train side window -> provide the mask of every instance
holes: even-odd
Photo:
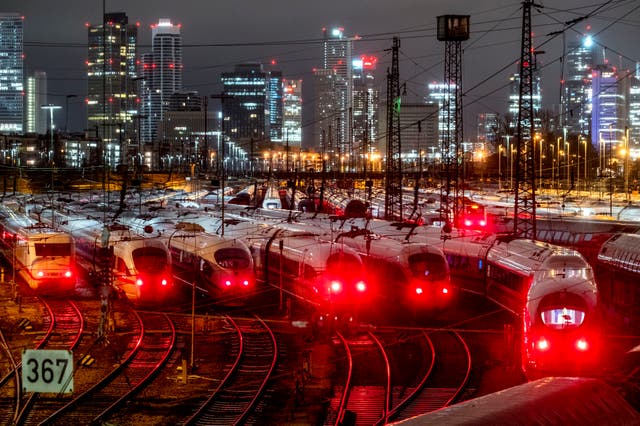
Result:
[[[591,233],[589,233],[584,235],[584,241],[587,242],[592,240],[593,236]]]

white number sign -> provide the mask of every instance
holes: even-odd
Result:
[[[71,351],[63,350],[30,350],[23,351],[22,357],[22,386],[24,392],[73,393],[73,355]]]

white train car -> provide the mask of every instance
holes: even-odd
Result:
[[[128,219],[125,223],[137,234],[160,238],[165,241],[170,251],[175,272],[179,280],[187,285],[195,283],[198,288],[209,296],[214,302],[225,305],[236,305],[244,302],[247,297],[255,293],[255,277],[252,254],[241,239],[233,236],[223,236],[218,233],[220,229],[220,220],[211,214],[203,212],[186,214],[179,210],[167,210],[162,216],[141,215]]]
[[[323,240],[309,232],[288,230],[257,223],[252,231],[246,233],[245,240],[251,248],[256,264],[256,270],[259,278],[293,298],[315,307],[320,313],[355,314],[362,307],[376,302],[372,297],[366,277],[366,272],[361,258],[356,251],[344,245]]]
[[[447,255],[451,269],[465,286],[470,286],[469,290],[480,293],[517,315],[521,321],[522,368],[530,375],[557,373],[579,373],[593,370],[599,363],[601,319],[598,290],[592,269],[584,257],[574,250],[531,240],[472,235],[468,236],[453,236],[440,242],[443,252]]]
[[[640,286],[638,282],[640,275],[640,234],[630,234],[626,233],[612,235],[600,248],[597,258],[596,268],[602,303],[617,324],[631,331],[637,330],[640,325]]]
[[[7,261],[13,264],[17,273],[31,288],[43,293],[62,293],[75,291],[76,282],[75,259],[75,243],[69,234],[56,230],[45,224],[36,221],[24,215],[19,214],[3,206],[0,209],[0,250]]]
[[[91,277],[97,277],[103,262],[107,259],[110,279],[113,286],[132,302],[138,305],[156,305],[172,301],[174,296],[171,258],[167,246],[161,239],[140,237],[132,234],[127,227],[119,224],[106,225],[96,219],[81,217],[68,216],[59,223],[60,228],[69,233],[77,243],[78,263],[87,273]],[[95,279],[94,285],[99,285],[98,278]]]

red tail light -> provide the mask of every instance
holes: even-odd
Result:
[[[249,280],[245,280],[244,279],[243,284],[245,287],[249,286]]]
[[[465,226],[467,226],[468,227],[472,225],[472,224],[471,220],[467,219],[466,218],[464,222]]]
[[[37,277],[41,278],[44,277],[44,272],[42,271],[38,271],[37,273]]]
[[[340,282],[336,281],[332,281],[330,284],[330,289],[333,293],[337,293],[341,292],[342,288],[342,284]]]
[[[443,287],[441,291],[443,295],[444,294],[448,294],[449,290],[447,289],[449,288]]]
[[[164,286],[166,286],[168,283],[166,279],[162,279],[161,281],[161,285]]]
[[[586,351],[590,348],[589,347],[588,343],[585,338],[580,338],[576,343],[576,348],[580,351]]]
[[[481,220],[479,224],[480,224],[480,226],[484,227],[486,226],[486,222],[485,220]]]
[[[142,286],[143,284],[143,280],[140,278],[139,277],[136,281],[136,285],[138,286]]]
[[[417,287],[415,290],[416,294],[420,295],[423,294],[423,289],[421,287]]]
[[[226,280],[224,284],[226,287],[230,287],[232,284],[230,280]]]
[[[358,283],[357,281],[356,287],[357,291],[361,292],[365,292],[366,290],[366,285],[363,281],[359,281]]]
[[[545,351],[549,349],[549,342],[545,339],[547,338],[540,338],[536,344],[537,349],[541,351]]]
[[[68,278],[72,277],[72,272],[70,271],[66,271],[65,273],[65,277]]]

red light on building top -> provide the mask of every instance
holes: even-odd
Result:
[[[111,96],[108,101],[110,102],[108,103],[113,103],[113,99]]]
[[[135,25],[137,26],[135,27],[140,27],[141,25],[142,24],[138,21],[136,21]]]
[[[85,103],[88,104],[89,103],[89,99],[87,98],[85,98]]]
[[[276,60],[274,59],[271,60],[271,65],[276,65]]]
[[[172,63],[168,64],[168,67],[171,69],[175,68],[174,67],[174,65],[175,64]]]
[[[367,69],[371,69],[374,68],[377,63],[378,59],[377,57],[373,56],[362,55],[361,58],[363,64],[363,68]]]
[[[529,67],[529,63],[528,61],[524,61],[522,65],[523,65],[524,68],[528,68]]]
[[[182,27],[182,24],[180,23],[176,25],[179,29],[180,28]]]
[[[89,22],[85,22],[84,26],[85,24],[85,27],[89,28],[87,27],[90,27],[90,23]]]

